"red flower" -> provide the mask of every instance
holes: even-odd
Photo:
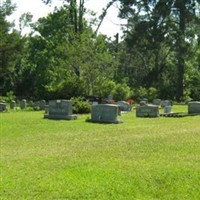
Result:
[[[129,104],[133,104],[134,102],[134,100],[130,98],[125,101],[129,103]]]

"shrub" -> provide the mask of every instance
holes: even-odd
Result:
[[[151,86],[148,90],[148,97],[147,97],[150,101],[154,101],[152,100],[158,98],[158,92],[156,88],[152,87]]]
[[[128,87],[126,83],[121,83],[123,84],[117,84],[113,93],[113,97],[116,101],[120,100],[124,100],[128,98],[129,97],[131,92],[129,86]]]
[[[83,114],[90,113],[90,107],[91,107],[89,102],[84,100],[82,97],[78,97],[76,98],[71,98],[71,99],[73,102],[73,113],[78,114]]]

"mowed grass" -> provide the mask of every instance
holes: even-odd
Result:
[[[183,200],[187,199],[196,200],[200,200],[200,116],[185,117],[179,118],[135,118],[135,111],[117,117],[125,122],[121,124],[105,124],[89,123],[84,121],[91,115],[78,115],[78,119],[72,121],[43,119],[44,112],[17,112],[0,113],[1,148],[0,167],[1,178],[0,191],[0,199],[3,200],[11,199],[22,200],[26,199],[35,200],[79,199],[118,200],[140,199],[144,200],[163,199]],[[187,106],[174,106],[173,111],[187,111]]]

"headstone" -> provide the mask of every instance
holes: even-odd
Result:
[[[193,102],[189,102],[188,105],[188,114],[200,114],[200,102],[199,101],[195,101]]]
[[[144,100],[141,100],[139,104],[141,105],[139,106],[143,106],[148,104],[148,100],[146,99],[142,99]]]
[[[118,105],[110,104],[100,104],[96,105],[92,105],[91,110],[91,120],[92,122],[109,123],[122,123],[122,121],[117,119],[117,117],[119,113],[119,107]]]
[[[40,111],[41,110],[45,110],[46,101],[45,100],[41,100],[39,104]]]
[[[164,108],[166,106],[171,106],[172,104],[173,103],[169,100],[164,100],[162,101],[161,102],[161,107]]]
[[[164,113],[167,114],[171,113],[172,106],[165,106],[164,109]]]
[[[44,112],[45,110],[45,114],[48,114],[49,112],[49,105],[45,105]]]
[[[154,99],[152,103],[154,105],[160,106],[161,104],[161,99]]]
[[[118,101],[117,104],[119,107],[120,111],[131,111],[131,106],[128,102],[122,101]]]
[[[6,107],[6,103],[2,102],[0,102],[0,112],[6,112],[7,111]]]
[[[108,100],[112,100],[113,99],[113,95],[111,94],[109,94],[107,98]]]
[[[91,103],[93,104],[91,105],[97,105],[99,103],[95,101]]]
[[[16,102],[14,100],[10,102],[10,109],[15,109],[16,105]]]
[[[27,106],[27,104],[26,99],[22,99],[20,103],[20,107],[21,109],[25,109]]]
[[[77,115],[73,115],[72,112],[72,101],[70,100],[50,100],[49,102],[48,113],[44,115],[44,118],[55,119],[59,119],[72,120],[77,119]]]
[[[143,106],[138,106],[136,109],[136,117],[159,117],[159,107],[155,105],[145,105]]]

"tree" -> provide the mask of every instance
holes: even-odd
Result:
[[[0,39],[1,37],[0,44],[0,91],[1,95],[5,95],[7,91],[13,90],[15,89],[15,85],[17,81],[18,77],[19,70],[19,63],[21,58],[21,54],[23,47],[23,40],[22,40],[19,32],[13,29],[13,24],[8,22],[6,19],[6,17],[12,14],[12,13],[15,9],[15,5],[12,4],[10,0],[7,0],[3,2],[3,3],[0,7]]]
[[[75,33],[82,32],[83,30],[84,24],[83,26],[84,21],[83,18],[85,11],[85,6],[84,8],[85,0],[79,0],[79,5],[77,1],[78,0],[63,0],[67,9],[69,8],[69,15],[71,22],[71,24],[72,26],[73,24]],[[52,0],[41,0],[46,4],[51,4]]]
[[[71,19],[71,5],[65,5],[62,7],[54,11],[54,13],[50,13],[47,17],[41,18],[38,21],[33,27],[35,32],[35,36],[30,36],[28,44],[26,63],[27,63],[26,67],[24,70],[24,74],[31,73],[32,80],[28,82],[32,84],[32,94],[39,97],[46,98],[56,97],[69,98],[73,96],[84,96],[91,95],[98,93],[99,89],[103,82],[114,77],[115,61],[109,48],[109,43],[104,35],[94,36],[92,29],[84,18],[82,18],[83,24],[82,31],[74,29],[74,23]]]
[[[167,62],[167,58],[171,53],[172,51],[176,52],[175,57],[177,61],[174,62],[174,67],[178,66],[177,67],[176,78],[176,98],[179,102],[183,98],[184,90],[184,78],[186,61],[185,58],[191,39],[198,34],[194,32],[196,26],[198,26],[197,20],[199,11],[199,0],[194,1],[186,0],[172,0],[168,1],[160,0],[154,0],[148,1],[144,0],[140,1],[132,0],[128,1],[124,0],[120,0],[122,7],[121,12],[121,16],[129,19],[128,27],[127,32],[127,41],[134,47],[138,50],[138,47],[141,47],[139,53],[148,52],[153,50],[155,56],[155,60],[152,73],[159,75],[159,71],[165,69]],[[164,50],[165,54],[160,57],[160,53]],[[148,65],[152,63],[147,60]],[[144,56],[143,58],[149,58]]]

